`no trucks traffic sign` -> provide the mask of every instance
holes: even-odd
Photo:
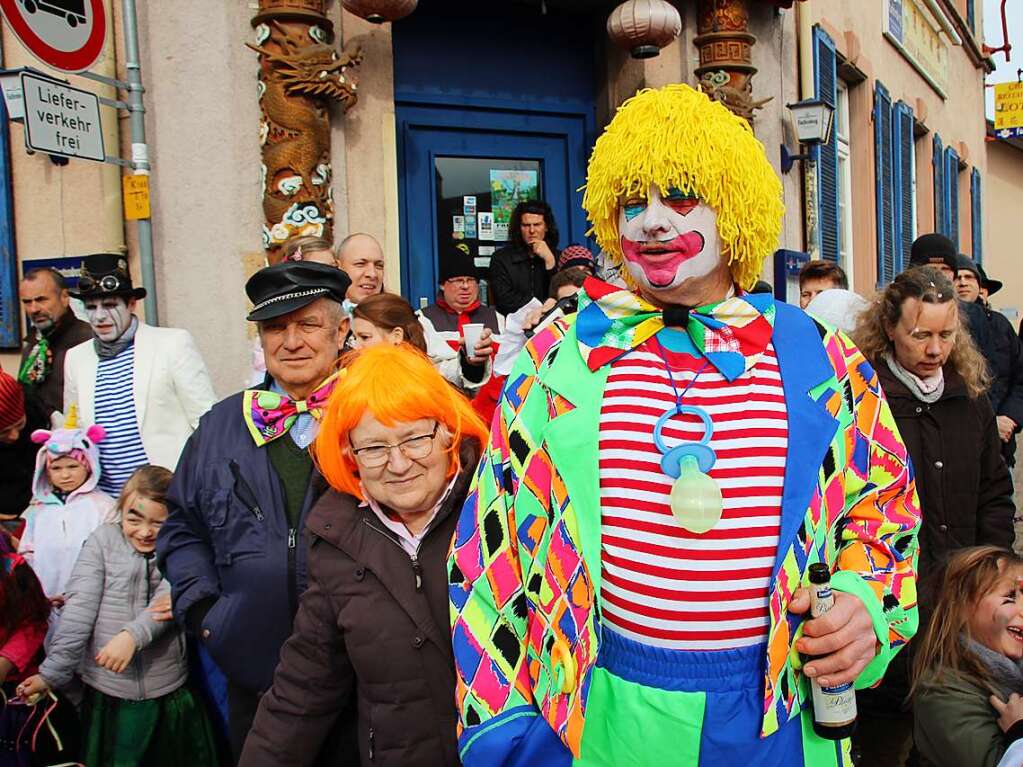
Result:
[[[102,53],[106,36],[107,24],[102,0],[0,0],[0,11],[21,43],[38,59],[49,66],[64,72],[82,72],[92,66]]]

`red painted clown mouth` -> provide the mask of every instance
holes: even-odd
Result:
[[[704,238],[698,231],[691,231],[669,240],[635,242],[623,236],[621,240],[623,255],[627,261],[638,264],[643,270],[652,287],[668,287],[675,279],[679,266],[702,252],[705,244]]]

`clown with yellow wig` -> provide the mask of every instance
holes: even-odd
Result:
[[[810,679],[827,688],[874,686],[917,627],[914,565],[919,512],[908,455],[873,371],[847,337],[768,295],[747,293],[778,240],[782,216],[781,185],[747,123],[686,85],[641,92],[626,102],[594,145],[583,202],[600,246],[622,266],[629,290],[590,279],[580,296],[578,313],[533,337],[507,379],[490,437],[457,529],[449,562],[460,752],[464,765],[715,765],[850,765],[849,740],[816,734]],[[807,570],[824,563],[836,599],[830,612],[811,620]]]

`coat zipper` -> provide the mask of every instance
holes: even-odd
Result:
[[[293,618],[296,613],[298,600],[297,575],[297,528],[289,527],[288,531],[287,548],[287,569],[288,579],[289,601]]]
[[[422,591],[422,568],[418,558],[419,545],[414,554],[408,554],[404,547],[389,534],[373,525],[368,519],[363,518],[362,521],[365,525],[379,534],[396,546],[409,556],[415,578],[415,583],[416,591]],[[429,531],[429,527],[424,533],[424,538]]]
[[[371,761],[374,760],[375,748],[375,735],[374,730],[372,727],[369,729],[368,738],[369,742],[368,749],[368,757]]]
[[[248,509],[256,518],[260,522],[264,521],[265,515],[259,505],[257,498],[252,490],[241,474],[239,465],[232,459],[229,463],[230,468],[235,480],[235,491],[239,498]]]

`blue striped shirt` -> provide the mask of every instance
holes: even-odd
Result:
[[[135,469],[149,463],[142,442],[134,399],[134,343],[113,358],[99,359],[95,387],[95,422],[103,426],[106,431],[106,438],[99,444],[100,452],[101,472],[98,488],[116,498]]]

